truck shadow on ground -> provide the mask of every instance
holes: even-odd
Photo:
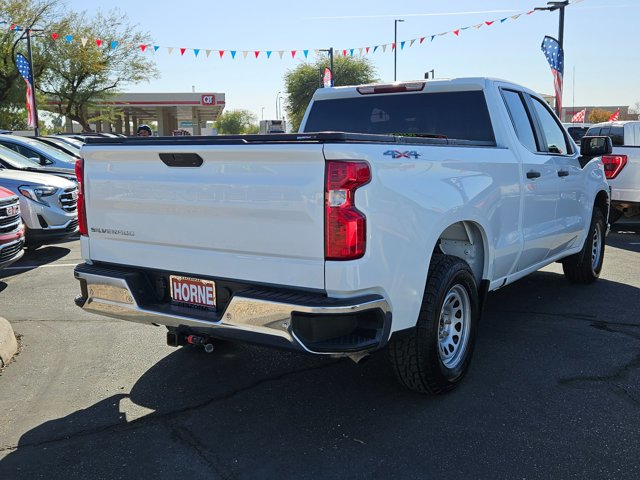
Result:
[[[519,476],[588,474],[590,468],[620,472],[636,461],[628,438],[636,436],[640,423],[630,420],[640,407],[640,384],[636,366],[640,331],[640,321],[634,312],[613,310],[608,298],[640,298],[640,288],[603,280],[585,287],[571,285],[558,273],[538,272],[489,296],[471,371],[459,389],[442,397],[426,397],[400,388],[382,350],[361,366],[347,360],[325,359],[232,343],[220,342],[211,356],[196,348],[181,348],[158,362],[132,385],[129,393],[117,394],[67,416],[41,424],[23,435],[17,448],[0,461],[0,478],[278,478],[412,478],[439,477],[454,471],[457,478],[509,478],[517,471]],[[628,366],[628,376],[616,377],[614,384],[624,386],[628,398],[614,388],[606,376]],[[132,404],[150,409],[154,413],[129,419]],[[601,450],[601,438],[620,447],[615,453]],[[593,436],[593,423],[583,419],[597,414],[599,435]],[[581,375],[595,378],[591,383],[568,381]],[[625,417],[626,427],[617,420]]]
[[[0,270],[0,278],[8,278],[18,274],[26,272],[47,264],[53,263],[69,254],[71,250],[66,247],[58,245],[50,245],[41,247],[35,250],[26,250],[22,258],[18,261],[7,268]],[[0,286],[0,291],[3,289]]]
[[[638,253],[640,250],[640,222],[633,223],[617,223],[612,226],[606,241],[607,246],[611,246],[617,248]]]

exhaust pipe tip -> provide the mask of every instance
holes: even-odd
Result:
[[[365,352],[358,352],[360,353],[355,353],[347,355],[353,362],[359,365],[365,362],[370,358],[370,354]]]

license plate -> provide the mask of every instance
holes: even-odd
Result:
[[[170,275],[170,281],[171,299],[174,304],[208,310],[215,310],[216,305],[215,288],[215,284],[213,281],[194,278]]]

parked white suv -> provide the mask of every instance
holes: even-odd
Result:
[[[612,224],[623,215],[629,217],[640,215],[640,121],[618,121],[614,122],[605,122],[596,124],[589,128],[587,136],[605,135],[611,138],[613,146],[613,151],[611,155],[607,155],[602,157],[608,182],[611,187],[611,208],[609,220]]]
[[[26,246],[30,248],[36,248],[44,244],[62,241],[77,233],[78,229],[77,204],[78,192],[77,184],[66,179],[53,175],[20,171],[0,168],[0,186],[10,190],[19,197],[22,216],[26,229]]]

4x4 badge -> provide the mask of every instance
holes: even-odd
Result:
[[[400,158],[414,158],[416,159],[420,157],[420,154],[415,151],[403,151],[393,150],[389,150],[383,153],[386,155],[390,156],[395,159]]]

